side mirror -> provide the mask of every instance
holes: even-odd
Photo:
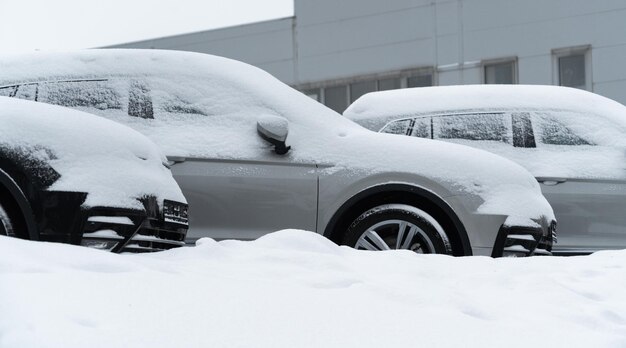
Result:
[[[257,132],[262,138],[275,146],[275,152],[280,155],[284,155],[289,151],[291,147],[286,145],[286,139],[288,135],[288,120],[280,116],[264,115],[257,119]]]

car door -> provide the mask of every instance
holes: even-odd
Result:
[[[626,158],[624,149],[607,146],[599,146],[579,135],[565,124],[562,117],[553,113],[535,112],[532,117],[538,156],[533,160],[543,162],[546,166],[534,169],[537,179],[541,184],[542,192],[554,209],[558,222],[559,239],[554,248],[555,253],[568,254],[586,253],[606,249],[626,249]]]
[[[161,145],[171,162],[172,173],[179,184],[189,203],[190,229],[187,235],[190,242],[203,237],[219,239],[253,239],[277,230],[291,228],[316,231],[318,192],[318,172],[316,163],[295,163],[290,160],[290,154],[300,149],[295,148],[285,155],[277,155],[270,144],[261,139],[256,130],[256,118],[269,111],[242,103],[237,107],[215,105],[225,98],[205,98],[210,89],[201,88],[192,83],[179,82],[183,85],[178,87],[172,81],[146,80],[146,91],[151,97],[154,110],[154,120],[145,120],[147,133],[168,132],[161,139],[152,138]],[[187,91],[194,96],[182,94],[178,91]],[[288,145],[293,136],[287,138]],[[231,117],[228,110],[234,110]],[[220,89],[221,94],[229,94]],[[158,122],[161,126],[152,126]]]
[[[190,241],[205,237],[220,239],[234,238],[239,239],[253,239],[277,230],[289,228],[316,230],[318,175],[316,166],[312,164],[297,164],[277,159],[254,160],[211,158],[192,158],[170,157],[176,163],[172,167],[173,174],[187,198],[190,208],[190,229],[187,235]]]

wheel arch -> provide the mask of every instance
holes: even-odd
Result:
[[[14,205],[14,207],[18,209],[19,216],[17,217],[22,219],[21,221],[25,227],[30,240],[38,240],[39,236],[35,222],[33,212],[29,202],[22,190],[12,178],[4,171],[0,168],[0,195],[8,198],[10,204]]]
[[[343,204],[333,215],[324,229],[324,236],[339,244],[342,240],[343,233],[353,221],[366,210],[382,204],[391,203],[400,203],[407,204],[426,211],[442,224],[453,245],[453,255],[458,256],[467,256],[472,255],[471,245],[465,228],[455,212],[444,200],[429,190],[408,184],[396,183],[390,183],[371,187],[359,192]]]

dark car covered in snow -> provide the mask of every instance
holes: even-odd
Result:
[[[4,97],[0,97],[0,235],[33,240],[69,243],[118,252],[138,252],[163,250],[183,245],[187,230],[187,204],[182,192],[174,180],[163,156],[150,140],[129,128],[102,118],[66,108]]]

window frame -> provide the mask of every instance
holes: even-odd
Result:
[[[584,56],[585,78],[585,90],[593,92],[592,56],[592,45],[583,45],[581,46],[576,46],[556,49],[552,50],[553,85],[561,86],[559,59],[564,57],[582,55]]]
[[[503,58],[491,59],[481,61],[481,84],[487,84],[487,69],[489,66],[500,65],[509,63],[512,64],[512,71],[513,75],[511,84],[519,84],[519,79],[518,58],[516,57],[507,57]]]

